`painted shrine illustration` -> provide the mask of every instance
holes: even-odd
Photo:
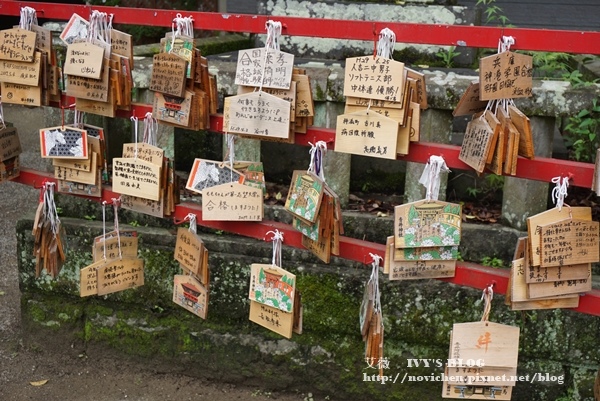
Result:
[[[276,266],[256,264],[251,265],[251,272],[250,291],[249,298],[254,301],[279,309],[285,312],[291,313],[293,309],[295,285],[295,276],[287,271]]]
[[[395,248],[440,247],[450,247],[459,245],[461,236],[461,206],[456,204],[436,201],[434,202],[421,201],[413,203],[397,206],[395,212]]]

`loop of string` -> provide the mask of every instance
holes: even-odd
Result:
[[[483,290],[483,293],[481,298],[484,302],[484,310],[482,316],[481,321],[486,322],[489,320],[489,315],[490,315],[493,296],[493,285],[489,286]]]
[[[515,44],[515,40],[514,37],[510,36],[502,36],[499,40],[498,49],[498,53],[502,53],[510,50],[510,47]]]
[[[189,221],[189,231],[193,233],[193,234],[197,234],[197,219],[196,215],[192,213],[187,213],[189,214],[185,217],[184,221]]]
[[[74,122],[73,126],[80,129],[83,129],[83,122],[85,114],[85,112],[82,112],[76,109],[74,109],[74,119],[73,117]]]
[[[275,266],[281,267],[282,261],[282,244],[284,239],[283,237],[283,233],[276,229],[275,231],[269,231],[265,234],[273,234],[272,240],[273,242],[273,248],[272,265]]]
[[[106,213],[106,206],[107,202],[103,200],[102,204],[103,232],[103,258],[106,262]]]
[[[119,253],[119,259],[122,259],[122,254],[120,236],[119,226],[118,213],[120,198],[111,198],[113,203],[114,215],[114,229],[116,232],[118,245]]]
[[[100,42],[107,51],[110,51],[112,22],[112,14],[111,14],[109,23],[109,18],[107,13],[93,10],[90,16],[90,22],[88,34],[87,39],[88,42]]]
[[[43,186],[43,212],[47,220],[50,224],[51,230],[55,237],[58,233],[60,226],[60,219],[59,219],[54,199],[54,187],[55,183],[51,182],[45,182]]]
[[[392,58],[394,48],[396,40],[396,36],[394,32],[388,28],[383,28],[380,32],[376,50],[376,55],[383,58],[390,59]]]
[[[446,172],[450,172],[450,170],[447,166],[442,156],[431,155],[418,182],[426,187],[426,201],[434,201],[438,200],[441,180],[440,174],[442,171]]]
[[[143,142],[149,144],[153,146],[157,146],[157,141],[158,123],[157,119],[153,118],[152,114],[151,112],[147,112],[144,119],[144,127]]]
[[[225,133],[225,138],[227,146],[227,152],[224,159],[228,159],[228,161],[230,168],[230,182],[233,182],[233,167],[235,159],[235,139],[236,139],[235,135],[234,135],[227,133],[226,135]]]
[[[281,22],[276,21],[268,20],[265,25],[267,32],[267,37],[265,43],[265,57],[264,57],[261,75],[260,84],[258,92],[262,92],[266,69],[267,62],[269,58],[269,51],[271,50],[280,51],[279,43],[281,34],[282,27]]]
[[[308,172],[313,174],[318,177],[325,183],[325,179],[323,165],[324,157],[327,150],[327,146],[326,142],[322,141],[317,141],[316,144],[309,143],[311,147],[309,151],[311,157]]]
[[[371,274],[370,279],[373,285],[373,307],[375,313],[381,311],[381,306],[379,284],[379,264],[382,259],[380,255],[369,253],[373,260],[372,265],[372,270]]]
[[[19,28],[26,30],[31,31],[32,25],[38,25],[36,10],[33,8],[26,6],[21,8],[20,13],[20,17]]]
[[[134,154],[134,158],[137,159],[138,153],[138,123],[139,119],[135,116],[131,116],[130,119],[131,120],[133,124],[134,138],[135,147]]]
[[[555,186],[552,191],[552,199],[554,203],[560,212],[564,203],[564,200],[567,195],[569,183],[569,177],[561,177],[560,176],[552,178],[551,182],[555,184]]]
[[[171,47],[169,51],[170,54],[175,46],[176,37],[177,38],[182,36],[193,37],[193,19],[191,16],[187,17],[183,17],[178,13],[173,20],[172,27]]]

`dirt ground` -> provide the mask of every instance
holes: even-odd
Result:
[[[37,190],[15,183],[0,183],[0,287],[0,401],[42,400],[47,401],[124,401],[205,400],[216,401],[239,400],[272,400],[292,401],[313,400],[312,396],[307,394],[277,394],[268,392],[264,387],[251,388],[216,382],[210,382],[187,376],[131,359],[110,357],[87,357],[84,344],[65,344],[60,350],[29,345],[23,338],[20,314],[20,292],[18,286],[15,223],[22,215],[34,212],[39,194]],[[47,164],[40,159],[36,125],[39,125],[40,114],[33,110],[28,111],[26,116],[15,114],[15,109],[4,105],[6,121],[20,122],[17,126],[24,153],[20,156],[22,165],[32,168],[45,169]],[[48,380],[42,385],[33,383]]]

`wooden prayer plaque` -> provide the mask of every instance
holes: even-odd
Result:
[[[573,295],[588,292],[592,290],[592,279],[590,278],[575,280],[568,280],[552,282],[537,283],[527,284],[527,296],[532,299],[543,298],[556,298],[557,296],[571,294]]]
[[[599,243],[600,237],[599,233],[600,223],[596,221],[573,219],[570,218],[545,225],[540,225],[540,266],[546,267],[598,262],[600,254]]]
[[[113,173],[112,188],[115,192],[149,199],[157,201],[160,199],[161,189],[161,167],[145,161],[141,159],[121,158],[113,158]]]
[[[378,113],[365,110],[350,114],[344,114],[337,117],[335,151],[360,155],[390,159],[396,159],[396,151],[398,140],[398,123],[392,119],[379,114]]]
[[[414,94],[415,98],[412,99],[412,101],[417,102],[420,108],[424,110],[428,108],[426,88],[426,84],[424,74],[411,69],[404,67],[407,73],[407,77],[416,81],[416,90]]]
[[[497,144],[499,140],[501,130],[503,130],[502,125],[497,117],[491,112],[491,111],[487,110],[483,112],[483,118],[485,118],[488,124],[493,131],[494,132],[491,141],[487,159],[486,161],[486,165],[492,163],[494,159],[494,156],[497,150]]]
[[[344,114],[350,114],[362,111],[366,111],[367,109],[371,112],[375,112],[384,116],[390,118],[394,120],[400,125],[405,125],[405,113],[404,109],[400,108],[388,108],[382,107],[378,105],[376,106],[372,105],[369,108],[368,104],[364,106],[354,105],[347,102],[344,110]],[[380,104],[385,103],[382,101],[375,101],[374,99],[373,104]]]
[[[87,163],[90,167],[89,171],[67,167],[63,165],[54,165],[54,174],[56,178],[61,180],[80,183],[85,184],[94,185],[98,184],[96,180],[97,180],[97,153],[92,152],[92,157]],[[73,162],[77,162],[74,159]],[[54,159],[57,160],[62,160],[60,159]]]
[[[203,241],[195,234],[190,231],[186,228],[179,228],[177,232],[177,238],[174,255],[175,260],[179,261],[183,267],[199,277],[201,272],[205,249]]]
[[[12,29],[0,30],[0,37],[0,60],[11,60],[21,62],[32,62],[34,59],[36,40],[36,33],[34,32],[19,28],[10,28]]]
[[[577,280],[585,279],[590,277],[591,268],[589,263],[582,263],[584,264],[567,265],[550,267],[532,266],[528,265],[526,269],[525,280],[528,284],[547,282]]]
[[[132,69],[134,60],[133,55],[133,43],[131,35],[117,30],[113,28],[110,30],[111,42],[111,49],[112,53],[123,56],[130,60],[131,64]]]
[[[68,76],[67,95],[82,99],[85,99],[102,102],[109,102],[109,97],[110,82],[109,78],[110,68],[105,64],[100,79],[89,78],[72,75]]]
[[[293,322],[294,318],[293,313],[287,313],[268,305],[263,304],[250,300],[250,313],[249,320],[287,338],[292,338]]]
[[[401,205],[395,207],[394,230],[395,237],[394,242],[396,248],[408,248],[442,246],[459,246],[461,235],[461,205],[438,201],[427,201],[423,200]]]
[[[126,195],[121,195],[121,206],[123,209],[132,210],[137,212],[142,213],[161,218],[165,216],[164,209],[164,196],[160,196],[160,200],[156,201],[139,197]]]
[[[460,99],[454,111],[453,112],[453,116],[457,117],[458,116],[470,115],[484,111],[489,101],[484,101],[480,100],[480,86],[479,82],[474,82],[469,85],[464,93]]]
[[[84,297],[98,294],[97,281],[97,272],[99,267],[103,266],[106,262],[102,259],[80,270],[80,297]]]
[[[246,94],[234,96],[229,98],[229,115],[228,126],[223,128],[227,132],[259,137],[257,138],[289,138],[290,123],[291,103],[265,92],[254,92]]]
[[[484,366],[480,367],[476,366],[472,367],[451,367],[447,365],[445,367],[446,383],[457,386],[514,386],[517,380],[510,380],[517,377],[517,368],[493,367]]]
[[[2,103],[32,106],[41,106],[41,100],[42,88],[38,86],[31,86],[14,84],[5,82],[1,82]]]
[[[401,101],[404,93],[405,76],[404,71],[404,63],[390,59],[368,55],[360,57],[347,58],[346,63],[344,81],[344,96],[385,100],[390,101],[397,102]]]
[[[508,110],[511,121],[519,132],[520,136],[518,150],[518,154],[530,159],[534,159],[534,149],[533,140],[529,118],[518,109],[515,106],[509,105]]]
[[[87,134],[85,130],[72,127],[53,127],[40,129],[41,158],[58,158],[81,159],[88,159],[88,153]]]
[[[42,56],[42,52],[34,52],[34,59],[32,62],[9,60],[0,60],[0,81],[15,84],[31,86],[40,86],[40,81],[42,73],[41,62]]]
[[[189,125],[193,93],[188,91],[187,90],[184,97],[176,97],[163,94],[164,93],[155,92],[153,107],[153,117],[161,121],[184,127],[190,126]]]
[[[512,390],[514,386],[506,385],[501,386],[477,385],[466,386],[462,385],[454,385],[444,382],[442,394],[442,398],[454,398],[458,399],[462,398],[472,400],[489,400],[491,399],[501,401],[510,401],[512,396]]]
[[[294,301],[296,277],[295,275],[278,266],[267,264],[252,264],[251,269],[249,295],[250,300],[277,308],[283,312],[292,313],[294,308]]]
[[[456,260],[458,257],[458,245],[452,246],[442,246],[407,248],[398,248],[394,250],[393,261],[414,261],[437,260]]]
[[[106,237],[102,235],[95,238],[93,243],[92,254],[94,262],[104,260],[105,255],[107,261],[125,258],[136,258],[138,255],[138,241],[137,232],[133,231],[120,231],[118,236],[115,230],[106,234]]]
[[[61,180],[57,180],[57,191],[60,193],[68,193],[78,195],[88,196],[93,197],[101,197],[101,173],[99,169],[97,172],[96,184],[84,184],[73,182]]]
[[[64,68],[64,74],[97,79],[100,79],[102,71],[104,55],[104,48],[88,42],[80,42],[76,43],[68,44]]]
[[[356,97],[351,97],[346,97],[346,106],[358,106],[363,108],[372,107],[370,108],[391,109],[403,109],[403,103],[402,99],[396,102],[394,101],[389,101]]]
[[[511,98],[530,97],[532,93],[532,77],[533,73],[532,56],[523,54],[508,51],[501,53],[488,56],[480,59],[480,100],[504,99]]]
[[[0,130],[0,162],[3,162],[9,159],[11,159],[19,155],[22,151],[20,141],[17,132],[16,128],[12,127],[7,127]]]
[[[406,117],[404,126],[399,126],[397,137],[396,153],[400,155],[406,155],[409,153],[410,139],[412,128],[412,117],[410,115]]]
[[[294,170],[290,187],[284,208],[299,218],[308,223],[315,223],[316,221],[323,196],[324,184],[321,179],[317,177],[313,174],[306,171],[298,170]]]
[[[410,102],[410,113],[409,111],[410,117],[410,141],[415,142],[419,141],[420,135],[420,107],[418,103],[414,102]]]
[[[389,274],[390,272],[391,265],[393,258],[395,249],[394,244],[394,236],[388,236],[386,240],[386,248],[384,260],[383,271],[384,274]]]
[[[97,280],[98,295],[104,295],[144,285],[144,259],[125,259],[111,261],[98,268],[98,282]]]
[[[214,161],[199,159],[195,159],[186,185],[186,189],[202,194],[205,189],[224,184],[235,183],[243,184],[245,181],[245,176],[238,171],[234,170],[227,164],[223,162]]]
[[[156,165],[161,166],[163,165],[164,155],[164,149],[142,142],[137,143],[127,143],[123,144],[122,157],[127,158],[137,158]]]
[[[584,220],[591,220],[591,208],[587,207],[563,207],[561,210],[554,208],[538,214],[534,216],[527,218],[528,233],[529,239],[529,246],[531,258],[530,263],[533,266],[539,266],[541,261],[541,239],[540,241],[541,226],[547,225],[551,223],[563,220],[572,217],[573,219]]]
[[[237,85],[257,87],[272,88],[289,89],[292,78],[293,72],[294,55],[276,50],[263,48],[240,50],[238,54],[238,61],[236,70],[235,83]]]
[[[192,68],[195,64],[195,54],[194,50],[195,46],[194,42],[194,38],[181,35],[177,35],[175,39],[172,38],[173,33],[167,33],[164,39],[161,40],[162,52],[174,54],[182,58],[187,61],[187,65],[186,78],[193,78]]]
[[[453,324],[452,337],[452,341],[450,349],[450,357],[455,359],[457,365],[462,366],[469,361],[475,361],[479,360],[484,366],[493,367],[516,367],[518,363],[519,337],[520,328],[487,321],[478,321],[480,322],[458,323]]]
[[[59,37],[68,45],[78,41],[85,40],[88,34],[89,22],[82,17],[75,13],[74,12],[64,29],[61,33]]]
[[[530,301],[531,299],[528,295],[528,285],[525,280],[527,273],[527,264],[524,259],[517,259],[512,262],[510,277],[510,298],[511,302],[521,302]],[[547,300],[573,297],[570,295],[556,295],[548,292],[547,296],[539,297],[538,300]]]
[[[38,25],[32,25],[30,30],[36,34],[36,39],[35,44],[36,50],[50,54],[51,54],[52,50],[52,32],[48,29]]]
[[[173,298],[173,302],[203,319],[206,319],[208,306],[209,294],[208,289],[192,276],[188,275],[174,275]]]
[[[292,79],[296,84],[295,115],[299,117],[305,117],[314,116],[314,106],[310,83],[308,75],[303,75],[293,74]]]
[[[152,73],[149,88],[150,90],[163,93],[170,96],[183,97],[186,89],[185,87],[187,66],[187,61],[177,55],[170,53],[160,53],[153,56]]]
[[[262,221],[264,213],[263,196],[262,190],[238,183],[227,183],[205,189],[202,192],[202,200],[203,220],[210,221]]]
[[[494,132],[487,122],[483,117],[479,117],[472,120],[468,123],[459,156],[459,160],[472,167],[479,173],[483,172],[490,150]]]
[[[431,278],[448,278],[455,276],[456,260],[427,260],[409,261],[405,260],[401,261],[395,261],[391,260],[390,263],[389,280],[407,280]]]
[[[290,102],[290,123],[295,121],[296,114],[295,109],[296,107],[297,83],[292,81],[289,89],[269,88],[263,89],[263,92],[270,94],[279,98],[283,100]],[[256,88],[247,86],[238,86],[238,95],[246,94],[251,93],[256,91]]]
[[[76,109],[80,111],[99,115],[107,117],[114,118],[116,114],[115,115],[116,106],[113,91],[109,89],[108,94],[108,101],[105,102],[86,99],[76,98]]]

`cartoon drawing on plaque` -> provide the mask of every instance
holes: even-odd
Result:
[[[447,247],[459,245],[461,234],[461,209],[460,205],[442,202],[432,202],[420,201],[409,204],[401,205],[396,207],[397,222],[396,233],[397,240],[396,244],[396,248],[416,247]]]
[[[85,131],[68,128],[62,129],[58,127],[56,128],[44,129],[40,130],[41,149],[42,157],[73,158],[83,159],[88,157],[87,146],[87,135]]]
[[[191,276],[187,275],[174,275],[173,302],[179,305],[198,316],[206,320],[208,301],[208,291],[203,285]]]
[[[219,185],[234,182],[242,184],[244,181],[244,176],[238,172],[224,165],[222,162],[210,161],[199,159],[195,159],[186,188],[196,192],[200,193],[205,189]]]
[[[293,308],[295,285],[295,276],[287,271],[276,266],[253,264],[251,268],[250,294],[249,298],[254,301],[279,309],[285,312],[291,313]]]
[[[292,185],[285,204],[285,209],[305,220],[310,222],[314,222],[317,216],[323,192],[323,182],[313,175],[305,172],[295,171],[292,180]]]

